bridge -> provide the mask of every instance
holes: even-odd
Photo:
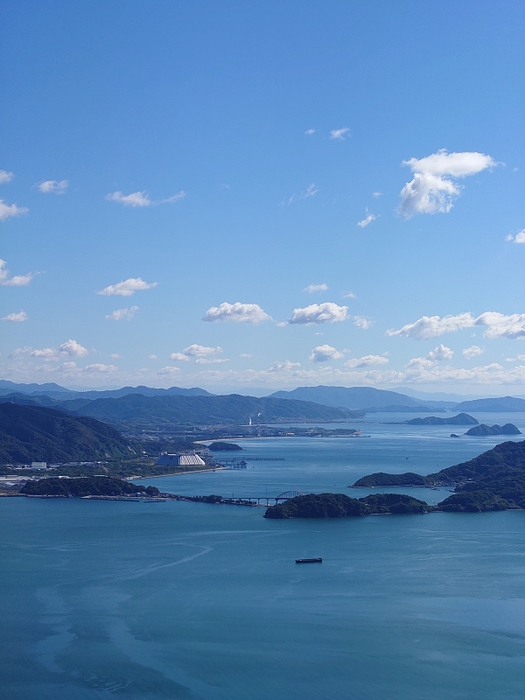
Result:
[[[163,497],[167,497],[176,500],[181,500],[198,502],[219,503],[233,505],[256,506],[264,506],[276,505],[280,502],[305,494],[304,492],[296,490],[291,490],[280,493],[277,497],[263,496],[249,496],[243,495],[237,498],[232,494],[232,498],[225,498],[217,496],[189,496],[173,494],[162,494]],[[210,499],[218,499],[216,500],[208,500]]]

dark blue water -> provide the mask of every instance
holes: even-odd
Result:
[[[0,696],[6,700],[75,700],[199,698],[209,700],[317,699],[323,697],[345,700],[431,700],[440,699],[523,700],[525,683],[525,512],[374,517],[328,521],[272,521],[263,519],[263,509],[187,503],[137,503],[0,498],[2,621],[0,635]],[[495,439],[449,439],[449,430],[375,424],[363,426],[371,438],[353,439],[256,440],[244,442],[249,469],[152,480],[159,487],[186,493],[273,495],[288,489],[357,491],[345,487],[371,470],[396,471],[431,471],[467,459],[499,442]],[[295,557],[323,556],[321,565],[295,565]],[[249,461],[250,456],[284,457],[284,462]],[[429,500],[443,496],[431,490],[410,491]]]

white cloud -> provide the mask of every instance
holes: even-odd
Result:
[[[136,292],[150,289],[157,286],[158,282],[150,283],[146,282],[140,278],[129,278],[114,285],[110,285],[96,294],[110,296],[114,295],[121,296],[131,296]]]
[[[357,327],[362,329],[365,330],[369,329],[372,325],[373,324],[373,320],[366,317],[360,316],[354,316],[354,323]]]
[[[441,344],[432,351],[431,350],[425,358],[432,362],[442,361],[446,361],[452,359],[454,352],[448,347]]]
[[[8,183],[13,179],[14,175],[14,173],[5,171],[6,170],[0,170],[0,184],[4,184]]]
[[[348,319],[348,306],[340,306],[332,302],[327,302],[320,304],[313,304],[303,308],[295,308],[288,323],[291,324],[306,324],[304,325],[339,322],[344,321]]]
[[[157,201],[152,201],[146,191],[139,191],[125,195],[120,190],[106,195],[105,200],[112,201],[131,207],[143,207],[156,206],[165,203],[172,203],[184,198],[187,193],[183,190],[165,199]]]
[[[65,193],[68,187],[68,181],[69,180],[65,179],[60,181],[52,180],[45,181],[38,184],[38,188],[40,192],[45,193],[53,193],[59,195]]]
[[[377,191],[375,192],[373,192],[372,195],[374,198],[378,198],[382,196],[383,196],[384,193]]]
[[[118,321],[121,320],[126,320],[128,321],[132,319],[137,311],[139,310],[139,306],[133,306],[129,308],[118,309],[109,314],[105,318]]]
[[[55,361],[67,357],[83,357],[89,354],[88,350],[76,341],[71,339],[70,339],[56,348],[33,349],[29,347],[16,349],[12,355],[14,357],[21,355],[28,355],[32,357],[41,358],[47,361]]]
[[[84,373],[89,374],[105,374],[114,372],[119,370],[115,365],[109,365],[98,363],[88,365],[80,370]]]
[[[27,315],[25,311],[21,310],[21,311],[17,313],[13,313],[9,314],[1,319],[0,320],[14,322],[23,322],[27,320]]]
[[[173,375],[180,371],[180,368],[175,366],[166,366],[158,370],[157,374],[163,376],[168,376]]]
[[[418,339],[427,339],[439,336],[443,334],[477,326],[486,326],[484,337],[490,339],[502,338],[515,339],[525,337],[525,314],[515,314],[507,315],[496,312],[485,312],[476,317],[469,312],[456,315],[449,315],[444,317],[434,316],[430,317],[424,316],[411,324],[407,324],[397,331],[392,329],[387,331],[387,335],[412,337]]]
[[[153,354],[149,354],[151,355],[148,355],[148,359],[151,360],[157,360],[157,355]]]
[[[378,218],[376,215],[369,213],[366,217],[357,223],[358,227],[364,228],[368,226],[371,223]]]
[[[525,244],[525,229],[524,229],[520,231],[514,236],[511,234],[507,235],[505,240],[508,241],[513,241],[514,243],[521,244]]]
[[[258,304],[248,304],[237,302],[233,304],[222,302],[219,307],[212,307],[208,309],[202,320],[208,322],[223,322],[246,323],[256,324],[272,319]]]
[[[309,358],[311,362],[317,363],[324,362],[333,359],[340,359],[343,357],[343,353],[340,352],[333,347],[327,344],[323,345],[317,346],[313,349]]]
[[[170,360],[181,361],[189,361],[193,360],[196,364],[212,364],[228,362],[230,360],[217,358],[216,355],[222,353],[223,349],[219,346],[214,347],[192,344],[186,348],[181,352],[172,353],[170,356]]]
[[[109,356],[110,358],[115,359],[121,359],[121,356],[117,353],[111,353]]]
[[[11,217],[19,216],[28,213],[29,209],[25,207],[19,207],[15,204],[9,205],[5,203],[3,199],[0,199],[0,221],[3,221]]]
[[[346,291],[348,292],[344,292],[342,295],[343,298],[349,298],[356,299],[357,297],[357,296],[354,292],[350,291]]]
[[[449,315],[444,317],[434,316],[424,316],[411,324],[407,324],[397,331],[392,329],[386,331],[387,336],[401,336],[412,337],[418,339],[427,339],[440,336],[445,333],[452,332],[475,326],[476,319],[469,312],[456,315]]]
[[[346,127],[344,128],[331,130],[330,133],[330,139],[335,140],[345,140],[345,136],[350,130],[350,129]]]
[[[300,366],[300,362],[292,362],[288,360],[282,362],[278,361],[274,362],[266,371],[271,374],[287,373],[294,370]]]
[[[239,356],[244,359],[249,359],[253,358],[253,355],[248,353],[241,353]]]
[[[351,359],[344,363],[344,367],[351,369],[358,369],[367,367],[381,365],[386,364],[390,361],[385,356],[377,355],[367,355],[357,359]]]
[[[154,203],[150,199],[146,191],[138,191],[125,196],[121,191],[117,191],[106,195],[105,200],[117,202],[125,206],[136,207],[147,207],[152,205]]]
[[[498,312],[485,312],[476,319],[476,325],[481,326],[486,326],[487,329],[484,333],[484,337],[490,339],[503,338],[516,339],[525,337],[525,314],[517,314],[505,315]]]
[[[304,288],[303,292],[304,291],[311,294],[317,292],[323,292],[328,290],[328,285],[324,283],[320,284],[311,284]]]
[[[463,349],[462,353],[465,358],[469,360],[484,353],[484,351],[481,347],[476,345],[473,345],[468,348]]]
[[[31,281],[35,275],[34,273],[29,273],[25,275],[18,275],[11,277],[8,269],[6,261],[0,259],[0,285],[5,286],[27,286]]]
[[[315,129],[309,129],[305,131],[305,135],[313,135],[315,133]]]
[[[490,156],[476,152],[461,152],[449,153],[444,148],[436,153],[421,159],[413,158],[407,161],[403,161],[403,165],[408,165],[414,174],[413,179],[404,186],[400,194],[401,198],[399,212],[403,218],[407,219],[417,214],[429,214],[449,212],[453,205],[454,201],[461,193],[461,188],[453,179],[461,178],[478,173],[488,168],[494,167],[496,163]]]

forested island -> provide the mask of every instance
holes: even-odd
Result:
[[[359,488],[425,486],[430,487],[443,486],[454,487],[455,493],[438,504],[437,509],[445,511],[479,512],[483,511],[525,508],[525,442],[509,442],[503,443],[471,460],[444,469],[426,476],[413,473],[391,474],[381,472],[362,477],[351,486]]]
[[[139,485],[134,484],[119,478],[103,476],[95,476],[93,477],[67,478],[53,477],[27,482],[20,491],[21,495],[32,496],[56,496],[71,497],[102,496],[115,497],[136,496],[159,497],[159,491],[156,487]]]
[[[294,497],[276,505],[268,507],[264,515],[265,518],[274,519],[307,518],[327,518],[360,517],[375,514],[423,514],[435,509],[423,501],[404,494],[373,494],[363,498],[355,499],[340,493],[324,493],[322,494],[307,494]]]

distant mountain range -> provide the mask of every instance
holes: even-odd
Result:
[[[355,409],[361,409],[367,412],[373,412],[378,410],[387,411],[442,411],[454,406],[453,402],[424,401],[395,392],[367,387],[354,387],[353,388],[325,386],[300,387],[290,391],[279,391],[270,395],[275,398],[311,401],[325,405]]]
[[[478,399],[463,402],[455,406],[455,410],[470,412],[521,412],[525,411],[525,401],[524,399],[507,396],[508,397],[482,399]]]
[[[210,392],[200,388],[187,388],[173,387],[166,389],[145,387],[147,386],[128,387],[112,390],[72,391],[54,383],[42,384],[19,384],[4,380],[0,380],[0,396],[16,393],[32,395],[44,395],[58,400],[63,399],[82,398],[92,400],[99,398],[118,398],[132,394],[138,394],[146,396],[164,396],[173,395],[196,396],[211,396]]]

